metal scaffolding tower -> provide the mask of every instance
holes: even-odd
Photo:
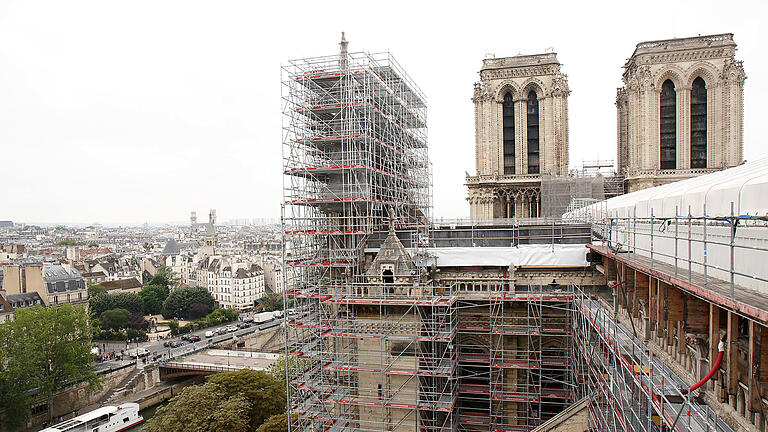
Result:
[[[405,430],[452,430],[456,388],[453,340],[455,333],[454,297],[449,290],[429,285],[421,272],[389,273],[389,280],[376,280],[365,274],[363,264],[365,242],[371,234],[397,229],[413,230],[416,248],[426,238],[431,204],[431,176],[427,150],[426,105],[424,96],[390,54],[348,53],[343,39],[340,55],[293,60],[282,68],[284,199],[283,212],[284,264],[293,273],[293,286],[286,286],[285,300],[295,300],[295,314],[288,318],[294,339],[286,344],[286,353],[304,359],[288,375],[289,410],[297,416],[290,430],[376,431]]]

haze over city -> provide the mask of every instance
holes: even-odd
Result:
[[[281,127],[280,66],[290,58],[335,54],[341,30],[346,32],[350,51],[391,51],[427,96],[430,158],[433,165],[435,216],[468,217],[464,172],[475,174],[472,91],[482,59],[555,50],[569,81],[570,166],[579,167],[583,159],[616,159],[616,88],[621,85],[622,66],[639,41],[732,32],[738,45],[737,58],[745,61],[744,156],[749,161],[768,154],[766,130],[761,127],[766,110],[757,96],[767,93],[763,22],[744,18],[768,16],[766,2],[752,1],[723,10],[721,2],[647,2],[642,5],[610,2],[559,2],[523,17],[502,18],[519,7],[511,3],[444,4],[395,2],[382,9],[380,4],[349,2],[330,12],[318,2],[259,3],[242,1],[221,3],[178,1],[121,3],[97,1],[5,1],[0,3],[0,142],[4,151],[0,184],[5,184],[0,218],[19,222],[128,224],[185,222],[189,211],[217,208],[221,219],[278,218],[281,198]]]

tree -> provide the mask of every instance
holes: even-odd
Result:
[[[95,296],[98,294],[106,294],[107,292],[106,288],[104,287],[100,284],[91,282],[87,282],[88,292],[89,299],[90,298]]]
[[[230,394],[220,385],[209,382],[202,385],[197,385],[184,388],[181,393],[172,399],[168,405],[159,408],[151,419],[147,421],[143,429],[147,432],[184,432],[189,431],[212,432],[224,431],[233,432],[245,432],[250,430],[249,420],[250,402],[243,396]]]
[[[310,365],[309,361],[305,359],[301,359],[292,354],[287,357],[287,362],[285,354],[281,354],[279,358],[268,367],[267,372],[285,385],[286,375],[286,367],[288,370],[290,380],[297,377],[309,369]]]
[[[271,416],[285,411],[286,398],[284,383],[267,373],[248,369],[243,369],[238,371],[215,374],[208,378],[208,382],[220,385],[228,396],[240,395],[246,398],[251,404],[251,408],[249,412],[251,431],[255,429]]]
[[[26,354],[20,350],[25,347],[11,343],[11,336],[10,325],[0,325],[0,402],[4,415],[3,424],[11,429],[18,428],[25,425],[29,418],[31,401],[25,390],[25,384],[28,380],[29,373],[25,368],[25,363],[10,360],[15,357],[24,358]],[[13,357],[9,351],[14,345],[17,350]]]
[[[104,311],[99,318],[102,328],[116,330],[118,330],[126,328],[131,318],[131,312],[125,309],[120,308]]]
[[[256,432],[284,432],[288,430],[288,416],[285,412],[281,414],[277,414],[270,417],[260,426],[256,430]],[[297,416],[295,414],[291,417],[295,420]]]
[[[168,291],[175,286],[178,281],[178,279],[175,275],[171,269],[165,266],[161,266],[149,282],[149,285],[157,285],[164,286]]]
[[[139,294],[139,295],[143,301],[144,307],[144,313],[148,315],[153,315],[161,313],[163,304],[169,294],[167,288],[161,285],[154,285],[150,284],[143,287]]]
[[[189,318],[195,320],[202,318],[208,315],[211,309],[208,305],[202,304],[195,304],[190,307],[189,313]]]
[[[162,315],[166,318],[188,318],[190,309],[194,304],[202,304],[213,308],[214,304],[214,300],[208,290],[202,287],[184,287],[176,289],[170,293],[163,305]]]
[[[149,330],[150,322],[141,314],[132,314],[129,321],[128,326],[132,329],[140,330],[145,331]]]
[[[100,316],[103,312],[107,310],[114,309],[114,303],[113,298],[110,294],[106,293],[99,293],[93,296],[89,296],[89,310],[93,316]]]
[[[30,308],[21,308],[16,310],[12,321],[0,325],[0,355],[6,358],[0,362],[0,388],[11,393],[0,393],[5,407],[5,400],[16,397],[21,398],[22,402],[16,402],[10,407],[17,414],[9,417],[11,422],[23,424],[28,420],[30,412],[29,400],[24,393],[34,389],[48,401],[49,419],[53,416],[53,396],[71,383],[87,381],[90,391],[98,386],[99,380],[92,366],[93,356],[90,351],[91,343],[91,330],[87,312],[81,307],[65,304],[46,308],[40,305]]]
[[[142,314],[144,310],[144,306],[142,298],[138,294],[129,292],[121,292],[112,294],[114,301],[114,307],[118,308],[122,308],[126,309],[132,313]]]
[[[113,309],[125,309],[132,313],[143,313],[144,305],[142,298],[138,294],[126,292],[114,293],[116,294],[101,293],[89,298],[89,310],[93,316],[99,316],[105,311]]]
[[[63,240],[58,242],[54,245],[61,246],[81,246],[85,244],[82,242],[77,241],[73,240]]]
[[[210,313],[206,318],[210,320],[215,320],[219,322],[228,322],[236,320],[240,314],[236,310],[232,309],[224,308],[219,308]]]
[[[268,312],[280,310],[284,310],[283,297],[281,294],[268,293],[263,295],[257,302],[258,304],[256,310],[261,311]],[[288,306],[291,307],[292,302],[289,302]]]

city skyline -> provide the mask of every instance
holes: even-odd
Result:
[[[710,13],[715,3],[657,3],[639,10],[605,3],[586,10],[578,5],[558,4],[557,14],[514,20],[511,29],[499,24],[495,17],[514,8],[497,4],[483,8],[438,10],[419,4],[407,18],[382,10],[376,21],[387,28],[405,28],[399,32],[371,32],[368,7],[340,8],[337,16],[324,18],[321,27],[311,5],[293,7],[294,11],[235,2],[208,9],[204,3],[165,2],[160,4],[134,4],[131,9],[99,2],[57,3],[8,3],[0,8],[0,86],[0,141],[9,160],[0,171],[0,181],[7,190],[0,218],[19,222],[135,225],[185,221],[189,211],[216,208],[223,219],[279,218],[281,159],[279,66],[294,57],[335,54],[341,30],[346,32],[350,51],[391,51],[427,95],[430,155],[434,176],[434,216],[448,218],[469,216],[464,171],[474,174],[474,128],[472,90],[483,58],[543,52],[551,48],[558,54],[573,93],[569,99],[570,168],[578,167],[583,160],[616,158],[616,88],[621,85],[622,66],[640,41],[730,32],[739,46],[736,58],[745,62],[744,156],[748,161],[768,156],[768,150],[758,144],[767,138],[758,121],[764,110],[752,95],[765,93],[765,61],[760,54],[760,16],[766,16],[766,5],[754,1],[732,12]],[[292,32],[279,24],[291,11]],[[616,18],[632,15],[632,22]]]

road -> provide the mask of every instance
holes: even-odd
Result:
[[[212,345],[238,337],[253,333],[258,331],[258,324],[250,323],[249,327],[209,338],[205,338],[205,332],[231,324],[238,325],[237,321],[192,332],[186,335],[197,335],[202,339],[198,342],[190,342],[182,341],[183,345],[173,348],[163,346],[163,342],[181,340],[181,336],[177,336],[170,339],[129,344],[129,350],[134,350],[138,347],[149,350],[149,355],[138,360],[140,366],[175,357],[208,348]],[[97,363],[96,372],[119,368],[129,364],[136,364],[137,360],[130,358],[126,353],[122,359],[111,360]],[[98,348],[102,349],[106,344],[106,352],[115,351],[118,355],[121,349],[125,350],[126,344],[122,342],[102,342]]]

